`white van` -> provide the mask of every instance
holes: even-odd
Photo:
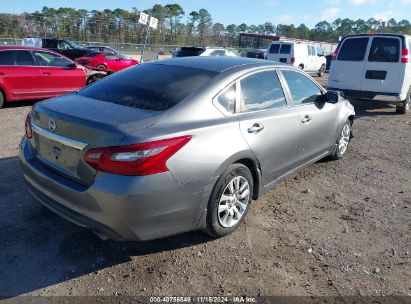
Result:
[[[270,60],[290,64],[303,70],[307,72],[316,73],[321,77],[325,72],[326,64],[326,60],[322,50],[311,44],[292,42],[281,41],[277,41],[270,44],[267,50],[267,60]]]
[[[397,113],[406,114],[410,108],[411,80],[411,64],[409,60],[409,52],[411,45],[411,36],[380,33],[382,34],[370,34],[350,35],[343,38],[340,43],[333,57],[330,70],[328,85],[328,89],[342,91],[347,96],[355,98],[364,99],[379,100],[397,103]]]

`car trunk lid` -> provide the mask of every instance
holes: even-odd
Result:
[[[89,148],[115,146],[119,145],[125,135],[150,127],[158,121],[161,112],[142,110],[97,100],[75,94],[71,94],[57,99],[53,99],[34,105],[32,118],[33,132],[32,144],[36,152],[36,156],[39,161],[50,169],[71,179],[87,186],[93,182],[96,172],[83,159],[84,154]]]

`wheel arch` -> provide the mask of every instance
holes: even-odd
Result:
[[[6,103],[8,99],[8,97],[6,93],[6,91],[0,84],[0,92],[3,96],[3,102]]]
[[[247,167],[250,171],[253,177],[253,193],[252,197],[254,200],[258,199],[260,193],[261,177],[261,171],[260,164],[254,160],[250,158],[242,158],[237,160],[232,164],[241,164]]]

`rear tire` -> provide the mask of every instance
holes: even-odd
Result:
[[[411,101],[411,87],[407,95],[407,97],[401,104],[396,106],[396,113],[401,114],[406,114],[410,111]]]
[[[100,80],[106,76],[107,75],[94,74],[96,75],[93,75],[89,76],[86,82],[86,85],[88,85],[97,81]]]
[[[323,77],[325,73],[325,69],[326,69],[325,65],[323,64],[318,72],[318,77]]]
[[[0,89],[0,109],[4,107],[3,106],[5,105],[5,98],[3,93]]]
[[[97,66],[98,70],[101,71],[106,71],[107,69],[105,65],[101,64]]]
[[[210,197],[207,210],[207,229],[205,232],[215,237],[221,237],[229,234],[238,228],[243,221],[248,211],[252,200],[253,186],[253,178],[249,169],[245,166],[241,164],[233,164],[224,172],[215,185]]]
[[[304,65],[302,64],[301,63],[298,67],[299,69],[303,71],[304,69]]]
[[[339,135],[336,145],[333,150],[329,157],[332,160],[336,160],[341,159],[346,152],[348,148],[349,144],[352,134],[352,122],[349,120],[347,120],[344,125]]]

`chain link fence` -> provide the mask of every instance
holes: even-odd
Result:
[[[92,45],[101,45],[108,46],[117,50],[125,54],[133,56],[138,56],[141,54],[142,44],[128,43],[111,43],[95,41],[72,41],[81,47]],[[148,61],[157,59],[159,54],[164,55],[170,55],[176,50],[183,46],[187,44],[173,45],[147,44],[145,48],[144,53],[143,60]],[[22,39],[18,38],[0,38],[0,46],[21,45]],[[238,54],[244,53],[250,49],[248,48],[235,48],[238,49]]]

